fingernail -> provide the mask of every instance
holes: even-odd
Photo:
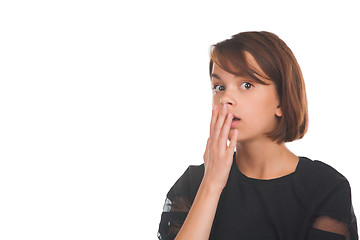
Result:
[[[216,105],[213,106],[213,111],[217,110],[216,109]]]

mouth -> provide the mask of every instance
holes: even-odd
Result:
[[[240,119],[235,116],[234,116],[232,121],[239,121]]]
[[[234,116],[231,124],[231,128],[235,128],[239,123],[240,125],[240,119],[238,117]]]

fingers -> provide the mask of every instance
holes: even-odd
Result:
[[[219,141],[220,146],[224,146],[227,147],[227,142],[232,121],[233,117],[234,116],[230,113],[229,113],[226,118],[225,122],[220,133],[220,137],[218,141]]]
[[[224,104],[221,109],[219,113],[215,124],[213,130],[212,128],[211,137],[212,137],[214,142],[217,142],[219,137],[220,132],[223,126],[225,118],[226,118],[227,111],[227,107],[226,104]]]
[[[228,149],[228,154],[232,156],[233,156],[237,142],[238,130],[236,129],[235,128],[233,136],[231,137],[230,142]]]
[[[204,156],[204,161],[205,159],[206,153],[209,154],[208,151],[212,148],[211,145],[223,151],[229,152],[233,154],[236,146],[237,140],[237,136],[238,134],[237,129],[234,129],[234,133],[231,138],[229,146],[227,146],[227,141],[229,137],[229,132],[230,132],[233,115],[228,112],[226,104],[221,107],[219,111],[218,106],[215,105],[213,109],[211,121],[210,136],[208,139],[206,148]]]
[[[231,137],[229,147],[227,147],[227,139],[228,141],[233,115],[230,113],[228,114],[226,103],[220,110],[216,105],[213,110],[212,115],[210,126],[210,137],[208,138],[204,155],[204,163],[205,171],[204,176],[209,184],[217,186],[222,190],[226,184],[231,166],[233,157],[232,157],[236,146],[237,140],[237,132],[235,128],[234,133]]]
[[[213,130],[214,130],[218,115],[218,106],[216,105],[214,105],[212,112],[212,116],[210,126],[210,136],[214,135],[213,134]]]

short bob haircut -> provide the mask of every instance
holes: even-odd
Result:
[[[269,32],[262,31],[260,32],[242,32],[232,36],[231,38],[218,43],[211,46],[209,71],[211,76],[214,62],[224,70],[236,76],[247,76],[259,83],[269,85],[257,77],[260,76],[275,83],[277,92],[280,102],[280,106],[282,110],[282,116],[277,118],[278,124],[274,131],[267,133],[268,137],[279,144],[285,142],[291,142],[295,140],[300,139],[304,136],[308,128],[308,110],[305,86],[301,70],[294,55],[288,46],[276,35]],[[249,53],[254,57],[266,76],[256,72],[246,61],[245,52]]]

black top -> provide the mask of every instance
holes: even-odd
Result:
[[[221,194],[218,204],[209,239],[216,240],[249,239],[268,240],[309,240],[313,239],[340,240],[346,240],[343,235],[317,229],[312,227],[314,220],[321,216],[330,217],[346,224],[351,240],[358,240],[357,225],[351,201],[351,191],[350,186],[346,178],[330,166],[320,161],[314,161],[305,157],[300,157],[296,170],[290,174],[276,179],[264,180],[249,178],[240,172],[235,161],[236,157],[236,151],[233,157],[233,163],[227,183]],[[174,239],[182,225],[193,202],[202,179],[204,172],[204,164],[197,166],[190,166],[168,192],[158,231],[158,238],[162,240]]]

